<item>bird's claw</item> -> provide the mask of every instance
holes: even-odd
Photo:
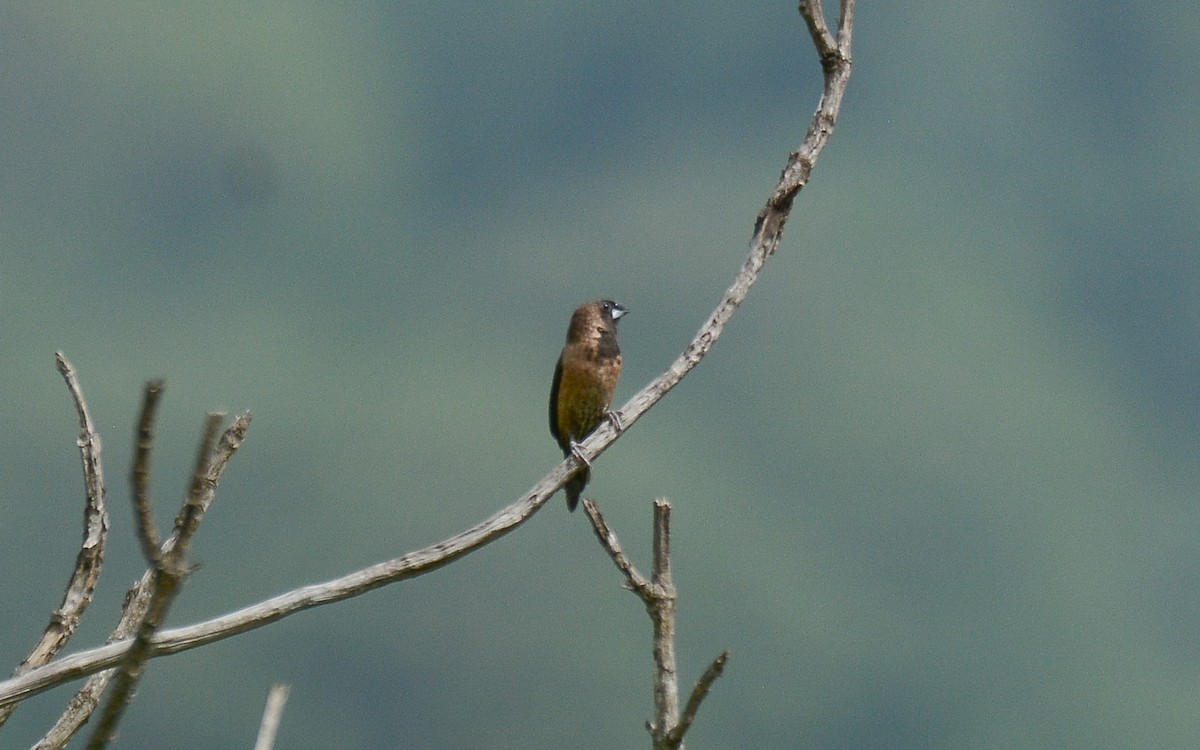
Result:
[[[591,462],[586,451],[581,444],[575,441],[571,441],[570,446],[570,453],[581,463],[589,468],[591,467]]]
[[[624,428],[621,416],[620,416],[619,412],[613,411],[606,411],[605,417],[618,433],[623,432]]]

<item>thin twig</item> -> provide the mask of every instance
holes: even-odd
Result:
[[[290,692],[290,686],[285,684],[275,684],[269,691],[254,750],[272,750],[274,745],[283,710]]]
[[[135,434],[135,454],[131,476],[131,480],[137,535],[145,558],[152,567],[157,567],[161,543],[156,525],[153,518],[150,491],[150,457],[153,446],[154,427],[159,401],[164,389],[163,380],[148,381],[144,389],[142,406]]]
[[[109,526],[105,498],[105,488],[101,457],[101,444],[74,369],[62,352],[56,352],[56,364],[65,381],[75,405],[81,431],[77,443],[81,456],[85,495],[82,542],[60,606],[54,611],[40,640],[13,673],[18,676],[47,663],[71,638],[91,600],[101,573]],[[4,724],[15,709],[15,705],[0,706],[0,727]]]
[[[172,565],[177,568],[176,573],[182,575],[186,566],[185,558],[191,541],[215,492],[216,481],[210,478],[213,468],[213,463],[216,458],[220,427],[225,415],[221,413],[215,412],[209,414],[203,436],[200,443],[193,472],[190,488],[177,516],[173,534],[174,544],[169,553]]]
[[[730,655],[729,651],[725,650],[708,667],[698,680],[691,693],[678,724],[668,733],[667,746],[677,748],[681,747],[684,736],[694,721],[703,700],[709,692],[713,683],[722,673]]]
[[[638,571],[623,551],[616,536],[603,517],[592,499],[584,497],[583,508],[592,525],[597,538],[619,570],[626,578],[625,587],[637,594],[648,607],[654,602],[654,595],[650,581]]]
[[[104,671],[90,670],[77,676],[91,675],[70,702],[68,708],[32,750],[59,750],[79,731],[95,710],[103,693],[116,673],[114,666],[121,661],[119,656],[100,668]],[[109,645],[121,643],[128,647],[151,603],[155,570],[151,567],[127,593],[121,615],[107,641]],[[210,477],[214,487],[234,453],[244,440],[250,424],[251,414],[247,412],[238,416],[222,435],[213,459]],[[174,536],[167,539],[160,549],[160,554],[175,547]],[[214,495],[208,495],[204,500],[210,504]]]
[[[176,521],[170,549],[147,548],[147,562],[153,570],[150,599],[132,644],[122,661],[100,719],[88,742],[88,750],[101,750],[115,738],[117,727],[152,654],[152,638],[165,621],[166,615],[188,572],[186,555],[192,536],[198,528],[207,505],[204,501],[215,493],[216,482],[209,479],[223,413],[209,413],[201,439],[191,484]],[[147,383],[144,400],[143,414],[149,413],[153,417],[155,402],[161,392],[161,382]],[[147,507],[139,508],[138,515],[150,531],[143,530],[143,534],[152,534],[155,525]],[[151,435],[153,431],[144,424],[139,427],[139,434]],[[134,505],[140,507],[141,498],[134,497]]]

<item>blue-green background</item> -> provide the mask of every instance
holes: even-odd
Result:
[[[114,528],[105,578],[72,649],[101,643],[141,565],[126,499],[131,435],[143,380],[167,378],[154,471],[163,525],[180,497],[207,409],[252,410],[256,418],[194,546],[195,572],[170,617],[187,624],[435,542],[514,500],[560,459],[544,421],[549,379],[571,308],[602,294],[627,304],[620,403],[664,368],[692,336],[742,261],[754,217],[806,128],[821,87],[816,57],[793,2],[461,3],[16,3],[0,11],[0,664],[16,665],[56,607],[79,541],[82,498],[74,412],[52,359],[59,348],[75,363],[103,437]],[[780,251],[708,359],[601,459],[590,488],[636,561],[647,568],[652,498],[673,500],[681,678],[687,686],[722,648],[733,654],[689,738],[690,748],[1195,748],[1200,741],[1200,256],[1197,252],[1200,6],[1185,3],[863,2],[859,6],[853,76],[836,133],[797,203]],[[439,572],[150,666],[117,748],[250,747],[269,685],[292,684],[278,748],[644,748],[651,707],[649,622],[578,515],[556,500],[517,533]],[[32,744],[70,694],[62,689],[27,701],[0,736],[4,748]]]

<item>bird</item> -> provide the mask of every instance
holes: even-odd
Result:
[[[554,372],[549,402],[549,424],[551,433],[566,457],[574,455],[583,466],[564,484],[569,511],[575,510],[582,490],[590,479],[590,460],[579,443],[607,418],[620,430],[620,418],[609,410],[623,363],[617,339],[617,323],[628,312],[627,308],[611,300],[604,299],[585,303],[575,310],[570,320],[565,343]]]

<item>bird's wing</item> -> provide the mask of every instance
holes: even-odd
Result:
[[[561,354],[554,373],[549,401],[549,422],[550,432],[564,452],[567,448],[564,444],[564,436],[560,435],[558,425],[558,403],[560,386],[563,372],[563,364]]]

